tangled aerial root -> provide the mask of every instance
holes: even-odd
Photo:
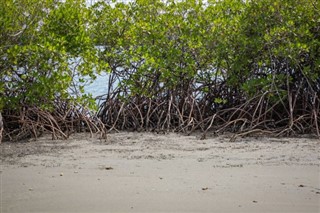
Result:
[[[308,103],[299,102],[299,96],[293,97],[290,103],[280,100],[275,102],[270,99],[269,93],[265,92],[241,103],[235,106],[216,109],[202,103],[209,103],[209,101],[195,98],[192,94],[182,99],[172,94],[169,96],[160,96],[155,98],[143,97],[129,97],[122,101],[116,98],[108,98],[100,107],[98,116],[105,125],[108,131],[133,130],[140,131],[154,131],[158,132],[171,131],[189,134],[199,129],[203,134],[202,138],[205,138],[207,133],[212,133],[217,134],[225,132],[231,132],[235,133],[233,138],[255,134],[260,134],[276,136],[285,136],[301,134],[313,134],[320,137],[319,128],[320,124],[318,118],[320,117],[319,102],[319,96],[315,93],[311,98],[312,102]]]
[[[47,110],[37,107],[24,107],[19,111],[3,111],[5,132],[4,136],[5,140],[14,141],[22,140],[33,137],[33,138],[37,138],[46,132],[52,133],[52,139],[67,139],[73,132],[90,132],[91,136],[95,133],[99,133],[102,138],[106,138],[106,130],[101,121],[90,113],[91,112],[80,107],[70,105],[66,102],[56,102],[54,110]]]
[[[190,134],[196,131],[202,132],[202,138],[206,138],[207,134],[221,134],[225,132],[233,132],[232,141],[239,137],[254,135],[291,136],[302,134],[308,134],[315,135],[320,138],[320,93],[320,88],[318,84],[313,84],[316,86],[304,88],[300,86],[287,90],[287,95],[275,98],[276,91],[269,91],[257,94],[249,99],[242,93],[228,93],[229,87],[221,88],[219,93],[201,93],[201,87],[190,86],[189,89],[165,90],[161,92],[155,92],[150,96],[128,93],[128,87],[118,87],[108,93],[104,101],[100,106],[98,112],[94,113],[80,106],[73,105],[65,101],[55,101],[53,109],[48,110],[37,107],[22,107],[19,111],[3,109],[4,123],[4,140],[16,141],[32,137],[37,138],[45,132],[50,132],[53,139],[67,139],[73,132],[90,132],[91,136],[95,133],[100,134],[101,138],[105,138],[108,132],[119,131],[123,130],[165,132],[169,131]],[[216,103],[213,97],[221,97],[226,102]]]

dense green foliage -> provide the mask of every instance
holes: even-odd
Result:
[[[86,27],[89,22],[89,11],[85,6],[84,1],[68,1],[61,3],[52,0],[40,1],[33,0],[19,1],[13,1],[1,0],[0,18],[1,35],[0,63],[1,71],[0,75],[1,81],[1,107],[14,109],[24,106],[31,106],[35,105],[48,108],[52,108],[55,100],[60,98],[65,99],[71,98],[68,89],[76,76],[78,80],[87,75],[93,76],[93,69],[98,67],[100,63],[97,63],[96,50],[90,36],[90,30]],[[75,58],[82,58],[77,62]]]
[[[55,0],[18,0],[1,0],[0,16],[0,109],[4,115],[6,135],[9,139],[27,137],[31,135],[36,136],[46,129],[54,133],[54,137],[59,136],[68,136],[62,132],[67,130],[69,125],[76,126],[72,122],[82,120],[79,109],[94,106],[94,101],[86,96],[79,93],[83,88],[76,82],[81,82],[88,76],[94,78],[94,70],[98,72],[103,64],[98,63],[97,50],[91,38],[90,21],[90,12],[86,6],[85,1],[79,0],[68,0],[63,3]],[[70,117],[74,117],[71,123]],[[77,109],[73,107],[78,105]]]
[[[99,3],[94,6],[95,34],[99,45],[106,47],[100,56],[109,63],[112,73],[111,78],[122,86],[110,92],[105,104],[100,111],[105,123],[113,128],[162,129],[170,128],[179,131],[193,130],[198,128],[205,131],[211,128],[218,132],[226,127],[234,126],[230,130],[235,131],[264,130],[277,129],[277,134],[314,132],[319,134],[320,52],[320,24],[319,3],[313,0],[295,1],[266,0],[252,1],[233,0],[217,1],[159,1],[137,0],[127,4],[119,3],[112,6],[105,3]],[[124,98],[125,102],[116,102]]]
[[[53,0],[45,0],[9,1],[1,0],[4,7],[0,7],[1,47],[0,51],[1,105],[5,110],[17,109],[22,106],[29,107],[35,105],[50,109],[54,108],[56,100],[73,100],[79,103],[88,103],[86,95],[79,99],[72,98],[69,91],[75,80],[82,82],[85,75],[94,78],[96,71],[110,72],[106,102],[100,107],[98,115],[109,129],[171,129],[184,132],[199,129],[205,132],[210,129],[216,132],[227,130],[242,132],[254,130],[265,131],[275,130],[279,135],[286,133],[315,133],[319,135],[320,57],[320,2],[312,0],[259,0],[255,1],[229,0],[220,1],[214,0],[203,1],[199,0],[137,0],[124,3],[120,1],[100,1],[89,7],[82,0],[61,2]]]

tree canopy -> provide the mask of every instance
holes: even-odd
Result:
[[[93,107],[94,101],[84,95],[75,95],[71,93],[71,87],[76,80],[81,82],[87,76],[94,78],[94,74],[99,71],[103,63],[99,63],[94,42],[91,38],[90,19],[90,11],[86,6],[85,1],[79,0],[68,0],[63,2],[52,0],[31,0],[21,1],[1,0],[0,19],[1,32],[0,37],[1,42],[0,49],[0,107],[3,111],[5,123],[5,131],[10,139],[27,137],[31,135],[36,136],[44,130],[49,130],[65,137],[64,131],[68,129],[70,117],[77,117],[76,121],[84,119],[78,117],[79,108]],[[22,133],[22,137],[18,136],[18,132]],[[78,86],[77,91],[82,89]]]

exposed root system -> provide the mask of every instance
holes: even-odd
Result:
[[[71,133],[78,132],[90,132],[91,136],[95,133],[100,134],[101,138],[106,138],[106,131],[104,126],[99,119],[98,119],[89,111],[79,107],[73,106],[65,102],[56,102],[55,110],[47,110],[36,107],[24,107],[19,111],[4,111],[4,124],[5,128],[4,135],[5,140],[14,141],[23,140],[29,138],[39,138],[44,133],[52,133],[52,139],[67,139]]]
[[[319,128],[320,107],[319,94],[319,88],[317,92],[312,88],[306,88],[288,89],[288,95],[277,99],[272,96],[278,92],[276,91],[265,92],[261,94],[257,93],[253,98],[246,99],[243,93],[235,94],[226,93],[229,88],[222,88],[219,94],[201,94],[201,87],[196,87],[193,85],[188,88],[187,93],[177,90],[160,93],[151,97],[147,97],[140,95],[131,96],[128,92],[129,88],[119,87],[113,91],[109,92],[105,101],[100,107],[98,116],[109,131],[131,130],[142,131],[153,131],[160,132],[171,131],[189,134],[196,130],[203,132],[203,139],[209,133],[217,134],[225,132],[231,132],[235,133],[233,140],[237,137],[260,134],[276,136],[285,136],[301,134],[312,134],[320,137]],[[225,103],[218,104],[213,101],[214,97],[224,97]]]

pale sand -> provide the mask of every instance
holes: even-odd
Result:
[[[228,136],[213,137],[202,141],[195,136],[184,136],[176,134],[130,133],[109,134],[107,142],[91,138],[87,135],[76,135],[68,141],[53,141],[48,138],[42,138],[35,142],[23,143],[4,143],[0,145],[1,156],[0,189],[1,193],[0,212],[115,212],[320,212],[320,158],[319,153],[320,141],[316,139],[298,138],[244,138],[230,143]]]

